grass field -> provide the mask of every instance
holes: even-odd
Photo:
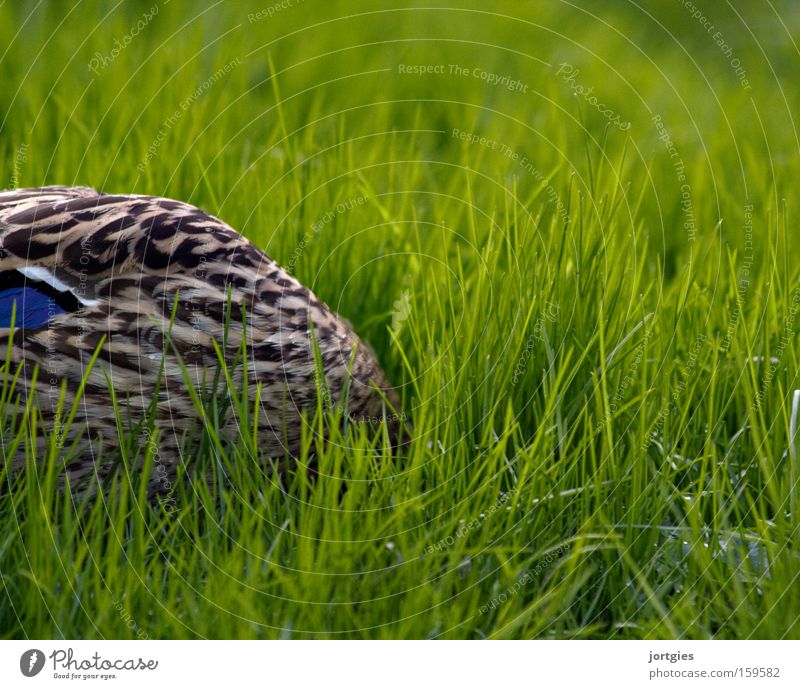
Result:
[[[145,500],[138,472],[120,477],[118,489],[84,503],[54,488],[58,453],[32,461],[25,475],[0,474],[0,635],[9,638],[800,638],[800,464],[796,446],[800,295],[796,181],[800,175],[797,78],[800,11],[792,2],[549,2],[379,3],[292,1],[274,4],[164,2],[60,4],[4,1],[0,8],[0,187],[84,184],[110,191],[165,195],[195,203],[239,229],[311,288],[372,344],[415,426],[410,448],[394,457],[374,435],[315,440],[321,476],[311,481],[302,456],[297,471],[277,478],[247,459],[257,443],[246,438],[216,456],[209,442],[186,464],[215,467],[219,491],[193,480],[180,484],[169,508]],[[12,418],[3,411],[3,446],[13,438]],[[14,367],[5,366],[2,393],[6,401]],[[320,415],[313,428],[336,425]]]

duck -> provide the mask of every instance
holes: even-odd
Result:
[[[152,436],[157,445],[159,470],[149,480],[154,495],[173,485],[180,463],[191,463],[191,440],[207,421],[188,388],[207,392],[219,371],[220,358],[232,363],[236,352],[247,352],[231,374],[233,386],[245,385],[259,405],[258,444],[264,458],[297,458],[305,424],[319,404],[342,409],[348,421],[368,423],[386,419],[393,447],[398,447],[399,398],[369,345],[358,337],[352,327],[262,250],[223,221],[186,202],[157,196],[104,193],[84,186],[51,186],[0,191],[0,351],[9,353],[10,375],[19,374],[14,393],[24,405],[34,395],[39,417],[35,439],[37,456],[45,451],[48,434],[61,431],[65,409],[75,412],[60,445],[77,448],[63,468],[63,479],[76,487],[108,478],[120,461],[115,456],[120,440],[116,407],[124,405],[123,417],[134,426],[151,414]],[[14,470],[25,466],[25,450],[7,453],[4,446],[0,459]],[[223,438],[233,439],[242,431],[234,417],[222,424]]]

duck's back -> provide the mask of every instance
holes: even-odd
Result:
[[[85,187],[49,187],[0,192],[0,348],[12,340],[12,363],[24,365],[19,391],[24,397],[33,387],[33,368],[39,367],[36,389],[44,418],[53,421],[61,383],[65,380],[69,405],[84,380],[83,400],[79,403],[74,432],[99,440],[90,451],[113,446],[117,430],[108,390],[109,380],[136,420],[157,395],[161,442],[174,464],[184,432],[191,428],[199,413],[187,391],[186,374],[200,391],[213,379],[219,362],[213,343],[226,344],[231,361],[245,336],[250,384],[261,384],[263,445],[268,455],[295,453],[299,442],[301,413],[317,405],[315,338],[325,374],[329,402],[338,402],[348,387],[349,412],[354,418],[379,415],[383,406],[379,389],[395,400],[371,350],[359,341],[352,329],[272,259],[222,221],[187,203],[159,197],[103,194]],[[242,367],[234,370],[235,384],[242,384]],[[87,374],[88,362],[99,351],[96,366]],[[16,310],[13,335],[10,326],[12,304]]]

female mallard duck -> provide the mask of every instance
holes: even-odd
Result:
[[[141,418],[156,397],[159,460],[165,471],[150,479],[163,485],[175,472],[186,435],[198,421],[198,411],[186,389],[187,371],[199,390],[215,375],[223,330],[228,353],[239,350],[245,333],[251,401],[260,383],[261,420],[259,441],[267,457],[283,457],[298,453],[303,413],[316,409],[319,388],[332,404],[346,401],[350,419],[375,419],[398,402],[374,356],[348,325],[272,259],[223,222],[186,203],[159,197],[103,194],[87,187],[44,187],[0,192],[0,346],[5,353],[11,339],[11,363],[21,365],[22,397],[35,389],[42,420],[53,431],[62,385],[66,388],[65,408],[69,410],[85,377],[85,385],[68,438],[89,441],[85,449],[67,469],[71,482],[106,474],[114,463],[106,458],[117,444],[118,430],[108,385],[128,406],[129,419]],[[13,467],[24,462],[24,451],[7,458]],[[232,437],[238,431],[233,418],[223,430]],[[87,367],[96,351],[98,360],[86,376]],[[324,370],[325,386],[318,385],[320,367]],[[11,328],[12,304],[16,304],[15,327]],[[242,382],[242,370],[234,380]]]

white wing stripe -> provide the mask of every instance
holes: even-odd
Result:
[[[60,280],[46,268],[42,267],[18,267],[17,270],[30,280],[45,282],[55,289],[61,292],[72,292],[69,286]],[[96,306],[100,302],[97,300],[86,299],[77,294],[72,293],[83,305],[90,306]]]

